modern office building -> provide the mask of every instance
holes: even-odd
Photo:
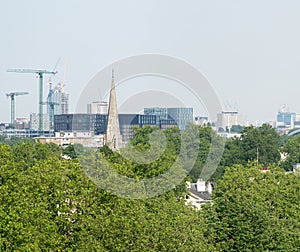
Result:
[[[286,128],[293,129],[296,119],[296,113],[290,112],[288,107],[284,106],[284,107],[280,109],[277,115],[276,120],[276,128],[280,129],[281,128]]]
[[[168,120],[175,121],[180,130],[182,131],[184,130],[187,123],[192,122],[193,122],[193,108],[187,108],[183,107],[177,108],[164,108],[155,107],[151,108],[144,108],[144,114],[147,115],[154,115],[158,116],[161,120]]]
[[[95,135],[105,134],[107,129],[108,115],[96,114],[69,114],[65,115],[54,115],[54,132],[73,132],[75,131],[80,132],[94,132]],[[133,128],[135,126],[142,127],[146,125],[152,126],[156,126],[159,128],[164,129],[172,127],[177,126],[177,122],[171,119],[166,120],[154,115],[132,114],[119,114],[118,117],[119,118],[120,132],[122,136],[122,140],[125,144],[132,138]]]
[[[275,126],[278,133],[283,134],[288,134],[290,130],[297,128],[300,128],[300,114],[292,112],[291,113],[289,109],[285,104],[278,112],[276,119]]]
[[[154,115],[158,116],[162,119],[168,119],[168,113],[167,108],[155,107],[151,107],[153,108],[144,108],[144,114],[147,115]]]
[[[63,114],[59,115],[54,115],[54,130],[55,132],[59,132],[64,131],[62,132],[82,131],[94,131],[93,124],[94,122],[95,124],[95,120],[93,120],[92,115],[88,114]]]
[[[296,118],[296,113],[285,113],[279,112],[277,115],[277,125],[280,126],[284,126],[284,127],[288,126],[292,128],[293,128],[294,123]]]
[[[89,104],[87,104],[87,113],[90,114],[108,114],[108,102],[100,101],[95,101],[97,102],[93,102]]]
[[[231,127],[235,125],[243,125],[242,119],[242,115],[240,114],[236,111],[222,111],[222,113],[218,113],[217,116],[216,127],[218,131],[225,131],[228,129],[229,131]]]

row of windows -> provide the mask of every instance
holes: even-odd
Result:
[[[55,115],[54,120],[54,129],[56,132],[61,131],[84,130],[92,130],[99,133],[99,134],[103,134],[106,130],[107,124],[107,115],[98,115],[78,114],[73,115]],[[156,125],[160,127],[167,127],[168,125],[173,126],[179,123],[172,119],[163,119],[163,121],[160,117],[153,115],[119,115],[120,128],[131,128],[134,124],[141,127],[144,125]]]

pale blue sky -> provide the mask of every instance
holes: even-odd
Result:
[[[32,74],[22,74],[6,73],[7,68],[38,68],[52,70],[58,58],[62,57],[58,66],[59,74],[52,78],[54,83],[62,81],[65,62],[67,64],[66,81],[66,90],[70,95],[71,111],[74,111],[80,92],[88,82],[99,70],[118,59],[138,54],[151,53],[165,54],[183,59],[198,69],[207,77],[222,101],[237,105],[239,111],[250,121],[263,121],[274,120],[278,109],[286,103],[292,111],[300,112],[299,94],[300,90],[300,36],[299,32],[300,18],[300,1],[294,0],[235,1],[223,0],[216,1],[198,0],[190,1],[162,0],[62,1],[32,1],[2,0],[0,7],[0,82],[1,86],[0,99],[1,114],[0,121],[10,121],[10,104],[5,94],[12,91],[28,91],[30,95],[16,98],[18,117],[29,117],[30,112],[38,112],[38,88],[37,79]],[[128,96],[131,90],[122,88],[118,94],[121,100]],[[48,86],[46,76],[44,88],[46,97]]]

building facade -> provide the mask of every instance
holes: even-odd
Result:
[[[186,124],[190,122],[191,124],[193,121],[193,108],[177,107],[179,108],[166,108],[154,107],[152,108],[144,108],[144,114],[147,115],[153,115],[158,116],[160,120],[166,120],[164,121],[171,120],[172,122],[176,122],[176,124],[181,131],[185,130]]]
[[[103,101],[95,101],[97,102],[93,102],[87,105],[87,113],[90,114],[108,114],[108,103]]]
[[[33,114],[30,114],[30,129],[36,131],[40,130],[39,129],[39,114],[35,113],[31,113]],[[43,114],[42,119],[43,120],[42,125],[44,131],[50,131],[50,127],[49,114]]]
[[[108,115],[96,114],[69,114],[65,115],[54,115],[54,132],[71,132],[75,131],[80,132],[87,132],[92,131],[96,135],[101,135],[106,133],[108,120]],[[118,114],[120,129],[122,137],[123,144],[125,144],[132,138],[133,130],[134,126],[141,127],[146,125],[151,126],[156,126],[159,128],[164,129],[172,127],[177,126],[176,121],[170,119],[166,120],[162,119],[158,116],[153,115],[133,114]]]
[[[52,87],[51,83],[50,85],[49,92],[47,98],[47,112],[49,117],[49,121],[51,126],[53,125],[54,118],[52,117],[55,115],[64,114],[68,114],[69,112],[69,94],[66,94],[64,90],[64,84],[60,83],[53,88]]]
[[[282,134],[286,134],[291,130],[296,128],[300,128],[300,114],[294,112],[290,112],[289,108],[285,105],[277,112],[275,126],[277,131]]]
[[[217,116],[216,127],[218,131],[225,131],[228,129],[230,132],[230,128],[235,125],[243,125],[242,119],[242,115],[240,114],[236,111],[223,111],[222,113],[218,113]]]

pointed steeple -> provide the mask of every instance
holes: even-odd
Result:
[[[105,138],[105,143],[108,147],[114,151],[119,150],[122,144],[122,138],[120,133],[120,129],[119,122],[117,106],[116,95],[115,87],[114,74],[114,70],[112,70],[112,81],[111,85],[109,101],[108,120],[106,133]]]

